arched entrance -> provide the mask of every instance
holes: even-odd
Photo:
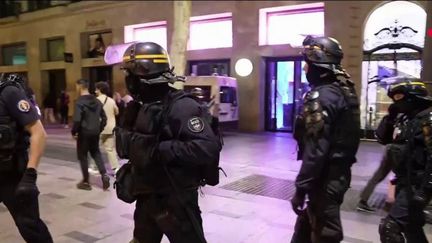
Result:
[[[391,100],[387,96],[387,85],[391,82],[389,78],[399,76],[414,78],[420,78],[421,68],[421,56],[424,45],[425,32],[426,26],[426,13],[424,9],[415,3],[407,1],[393,1],[384,4],[375,10],[369,17],[365,26],[364,33],[364,37],[362,75],[362,92],[361,103],[362,127],[367,138],[373,138],[373,132],[377,127],[383,116],[387,114],[387,108],[391,104]]]

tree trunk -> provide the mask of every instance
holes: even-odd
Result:
[[[185,75],[186,66],[187,60],[187,46],[189,35],[189,22],[191,13],[192,3],[191,1],[173,1],[174,13],[174,30],[172,36],[170,50],[170,56],[172,64],[175,68],[174,72],[178,75]],[[183,82],[176,82],[173,86],[178,89],[183,89]]]

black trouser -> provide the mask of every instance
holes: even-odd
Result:
[[[302,214],[298,216],[293,237],[292,238],[291,243],[340,243],[343,239],[343,231],[340,216],[340,206],[343,202],[343,198],[345,193],[349,187],[351,179],[351,173],[350,168],[341,168],[336,171],[331,171],[329,177],[336,178],[331,175],[334,174],[338,175],[336,179],[329,179],[322,184],[322,187],[318,188],[312,193],[308,194],[309,198],[307,209]]]
[[[406,239],[407,243],[427,243],[428,241],[424,232],[423,227],[425,224],[423,209],[414,207],[410,204],[411,198],[410,194],[409,187],[405,186],[397,186],[397,190],[396,198],[394,204],[391,209],[387,218],[392,220],[396,222],[401,228],[403,232]]]
[[[8,209],[13,218],[18,229],[20,233],[26,242],[31,243],[52,243],[53,241],[47,227],[44,222],[40,218],[39,211],[38,200],[33,201],[24,203],[19,201],[15,198],[15,191],[17,184],[17,182],[12,183],[9,182],[0,184],[0,202],[3,202]]]
[[[68,110],[69,110],[68,106],[63,106],[65,107],[61,107],[60,111],[61,119],[61,124],[63,124],[67,125],[68,123]]]
[[[134,217],[135,224],[134,237],[139,243],[160,243],[164,233],[167,236],[171,243],[202,243],[196,232],[186,211],[179,202],[175,194],[174,194],[155,195],[157,194],[145,195],[138,197]],[[198,192],[195,190],[185,192],[181,195],[185,204],[190,210],[199,223],[201,232],[203,235],[201,212],[198,205]]]
[[[391,157],[389,154],[389,146],[387,146],[383,157],[378,168],[368,182],[366,186],[363,190],[360,195],[360,199],[367,202],[372,194],[375,188],[380,182],[384,180],[391,171],[392,167],[392,162]]]
[[[89,182],[88,161],[88,154],[90,151],[90,154],[94,160],[99,171],[101,175],[106,175],[106,169],[102,157],[99,146],[99,134],[92,135],[88,134],[79,134],[77,143],[77,147],[78,159],[80,162],[84,182]]]

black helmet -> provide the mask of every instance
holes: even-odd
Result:
[[[398,80],[389,86],[387,95],[391,98],[393,99],[394,95],[397,94],[402,94],[408,97],[413,97],[418,98],[429,101],[432,101],[432,97],[429,96],[428,93],[427,89],[424,83],[419,80],[406,78],[399,78]]]
[[[127,70],[129,73],[139,77],[143,79],[154,79],[162,75],[162,74],[171,72],[170,58],[167,52],[164,48],[157,44],[152,42],[137,42],[128,47],[125,52],[123,56],[123,68]]]
[[[302,53],[304,57],[306,62],[318,66],[328,69],[332,71],[340,71],[344,70],[340,66],[343,55],[342,47],[336,39],[329,37],[319,37],[307,36],[303,42],[303,51]]]

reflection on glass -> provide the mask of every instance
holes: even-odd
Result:
[[[276,127],[278,129],[285,129],[289,130],[292,129],[292,118],[294,98],[294,61],[286,61],[284,62],[277,62],[277,78],[276,117],[277,122]]]
[[[387,95],[387,91],[388,83],[384,82],[385,78],[397,76],[401,76],[411,78],[420,78],[421,66],[421,60],[402,60],[397,62],[397,66],[396,67],[393,61],[371,61],[370,64],[366,61],[363,62],[362,73],[362,100],[366,101],[366,91],[367,93],[367,102],[362,102],[361,103],[362,127],[367,127],[372,129],[376,129],[383,116],[387,115],[387,110],[392,101]],[[383,82],[375,82],[367,84],[368,80],[383,80]],[[368,104],[369,113],[366,113],[366,103]]]

